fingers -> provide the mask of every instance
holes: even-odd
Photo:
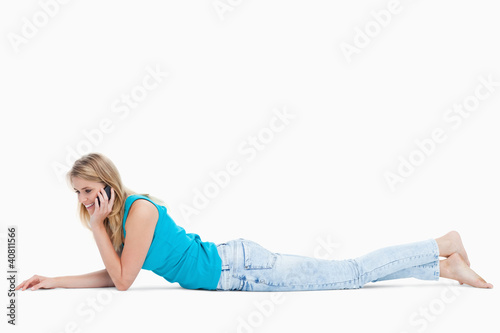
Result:
[[[94,204],[95,208],[93,213],[92,216],[96,218],[103,219],[105,219],[109,213],[111,213],[114,200],[114,191],[111,187],[111,198],[108,198],[106,191],[103,188],[98,191],[97,190],[97,195],[94,200]]]
[[[107,200],[111,199],[110,198],[110,196],[109,198],[104,188],[102,188],[101,190],[101,194],[102,193],[104,198]]]
[[[108,197],[108,196],[104,188],[100,190],[100,193],[107,203],[113,196],[113,189],[111,188],[110,194],[111,192],[111,197]]]
[[[99,193],[100,197],[107,203],[109,199],[105,190],[103,189],[105,188],[102,188]]]
[[[101,207],[103,203],[103,199],[102,195],[99,190],[99,192],[97,192],[97,195],[95,199],[95,205],[96,209],[100,209],[100,207]],[[100,202],[98,201],[100,200]],[[99,197],[99,200],[98,199]]]
[[[16,289],[16,290],[20,289],[25,290],[27,285],[28,287],[31,280],[32,278],[33,280],[33,277],[29,279],[24,281],[19,285],[18,286]],[[23,288],[25,289],[22,289]]]
[[[102,188],[98,193],[99,196],[101,201],[101,207],[104,207],[106,212],[109,213],[112,211],[112,206],[114,201],[115,195],[113,188],[111,188],[110,194],[111,192],[111,197],[108,197],[108,196],[104,188]]]
[[[110,198],[109,199],[106,192],[103,187],[102,190],[101,188],[97,193],[97,194],[100,200],[100,206],[106,206],[106,204]],[[96,199],[97,201],[97,196]]]
[[[35,280],[29,279],[31,280],[28,280],[21,290],[23,291],[27,289],[28,288],[30,288],[35,282],[36,284]]]
[[[34,291],[42,287],[43,281],[35,285],[30,289],[33,291]]]
[[[22,288],[22,287],[24,284],[26,280],[22,282],[17,286],[16,286],[15,290],[17,290],[21,288]]]
[[[39,276],[35,275],[29,279],[24,281],[15,288],[15,290],[19,290],[20,289],[23,291],[30,287],[33,284],[40,282]]]

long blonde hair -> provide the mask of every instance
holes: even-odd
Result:
[[[99,182],[106,184],[113,188],[115,195],[115,199],[111,213],[107,217],[104,221],[105,228],[115,250],[119,255],[122,250],[121,244],[125,241],[122,222],[124,215],[124,208],[126,199],[129,195],[138,194],[124,186],[117,168],[109,158],[99,153],[91,153],[81,157],[75,161],[72,167],[66,176],[70,185],[73,177],[78,177],[88,181]],[[83,225],[90,230],[90,216],[84,204],[78,203],[78,214]],[[163,202],[157,198],[153,197],[148,194],[143,194],[159,204],[163,204]]]

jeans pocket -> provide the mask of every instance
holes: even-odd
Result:
[[[273,268],[277,258],[276,254],[271,252],[260,245],[252,241],[246,240],[242,240],[242,243],[244,255],[244,269],[269,269]]]

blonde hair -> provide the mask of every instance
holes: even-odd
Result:
[[[125,203],[127,197],[137,193],[124,186],[117,168],[109,158],[99,153],[90,153],[76,160],[67,175],[67,179],[70,185],[73,177],[78,177],[88,181],[99,182],[106,184],[113,188],[115,195],[115,199],[111,213],[107,217],[104,221],[104,226],[109,237],[116,252],[120,254],[122,250],[121,244],[125,241],[123,230],[123,222]],[[91,230],[90,223],[90,216],[84,204],[78,203],[78,214],[82,223],[87,229]],[[157,198],[153,197],[148,194],[141,194],[160,204],[164,203]]]

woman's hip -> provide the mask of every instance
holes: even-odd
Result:
[[[222,264],[221,276],[216,290],[268,291],[318,290],[356,288],[358,287],[354,278],[358,273],[357,265],[354,260],[327,260],[295,255],[276,253],[269,251],[256,242],[241,238],[217,245]]]

